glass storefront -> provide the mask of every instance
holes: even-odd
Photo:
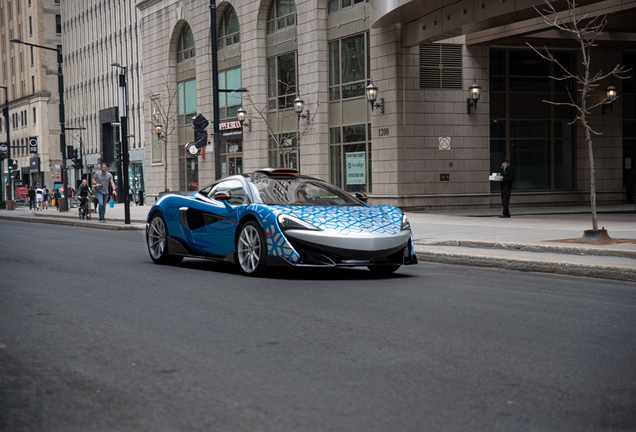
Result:
[[[508,158],[516,176],[513,188],[519,190],[566,190],[575,188],[575,126],[568,124],[575,118],[572,107],[552,105],[543,101],[564,102],[568,100],[568,90],[573,93],[572,82],[551,80],[548,76],[558,76],[562,73],[556,65],[540,58],[534,51],[528,50],[519,51],[498,49],[491,49],[490,54],[490,82],[491,94],[490,117],[490,134],[491,172],[499,172],[502,159]],[[575,68],[576,54],[569,51],[557,51],[553,53],[561,64],[570,70]],[[499,185],[493,182],[490,190],[499,190]]]

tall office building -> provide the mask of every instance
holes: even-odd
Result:
[[[117,124],[120,119],[120,84],[119,75],[125,75],[128,125],[129,168],[129,185],[135,193],[145,189],[144,174],[144,149],[143,82],[141,40],[141,26],[134,0],[61,0],[62,28],[62,42],[64,49],[64,65],[66,97],[66,117],[68,126],[87,129],[72,131],[77,146],[81,141],[85,154],[86,170],[89,176],[98,170],[101,163],[106,163],[109,171],[113,174],[121,194],[121,170],[115,156],[115,143],[123,139],[122,132]]]
[[[59,0],[5,0],[0,3],[0,85],[7,88],[6,93],[0,88],[0,100],[3,104],[6,95],[9,101],[10,139],[11,156],[18,161],[18,169],[13,171],[13,187],[24,185],[46,185],[51,191],[55,185],[61,185],[62,159],[60,144],[58,73],[57,49],[61,42],[61,13]],[[7,142],[6,124],[4,118],[0,130],[0,141]],[[6,160],[3,166],[3,183],[6,189],[8,177]],[[52,50],[43,49],[10,41],[16,39],[29,44],[44,46]],[[15,189],[11,196],[17,197]]]

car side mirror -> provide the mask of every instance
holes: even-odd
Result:
[[[214,199],[220,201],[228,201],[232,198],[232,194],[231,191],[216,191],[214,195]]]
[[[365,204],[369,203],[368,202],[368,196],[365,194],[358,192],[356,192],[355,195],[356,198],[361,201]]]

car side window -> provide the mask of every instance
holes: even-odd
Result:
[[[214,196],[217,191],[228,191],[231,193],[231,197],[228,202],[232,205],[240,205],[246,203],[246,194],[240,181],[236,180],[228,180],[219,183],[213,187],[208,195],[209,198],[214,199]]]

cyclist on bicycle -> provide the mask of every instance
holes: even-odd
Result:
[[[83,179],[82,182],[77,191],[77,195],[79,199],[80,203],[80,207],[86,205],[87,205],[88,197],[93,194],[90,188],[87,183],[87,179]]]

